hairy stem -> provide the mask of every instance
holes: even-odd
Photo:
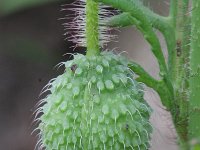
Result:
[[[169,45],[171,46],[167,48],[169,49],[168,51],[168,60],[169,72],[169,76],[172,81],[175,76],[176,72],[174,68],[174,64],[176,63],[176,30],[175,30],[177,25],[177,21],[176,21],[177,19],[178,7],[178,0],[170,0],[170,9],[168,19],[169,17],[169,26],[171,26],[171,27],[170,31],[168,28],[169,32],[165,33],[166,34],[163,33],[166,38],[165,37],[167,45],[171,44]]]
[[[176,28],[176,48],[174,52],[175,52],[173,57],[175,57],[175,60],[172,65],[172,71],[173,75],[172,80],[174,84],[175,101],[177,105],[177,111],[174,122],[179,136],[179,141],[182,148],[183,149],[187,149],[188,133],[187,127],[188,125],[188,96],[188,78],[189,78],[187,73],[189,68],[187,66],[189,62],[187,60],[190,48],[190,47],[186,45],[189,43],[190,29],[189,24],[190,24],[189,20],[189,16],[186,15],[188,10],[188,0],[178,0],[177,3],[178,7],[177,7]]]
[[[134,62],[131,62],[131,64],[129,64],[129,68],[136,73],[139,77],[138,76],[137,81],[141,82],[145,84],[149,87],[154,89],[160,96],[162,102],[167,109],[170,110],[172,105],[171,102],[171,101],[173,94],[171,92],[173,89],[170,90],[168,86],[167,85],[164,80],[161,80],[159,81],[155,79],[148,73],[139,65]]]
[[[190,87],[189,106],[189,139],[193,141],[193,144],[198,144],[194,142],[200,141],[200,27],[200,20],[199,16],[200,12],[200,1],[198,0],[193,0],[192,2],[193,7],[192,16],[192,30],[191,49],[190,61],[191,71],[192,73],[190,79]]]
[[[87,51],[86,55],[88,56],[97,55],[100,53],[99,44],[99,23],[98,10],[99,12],[98,2],[96,2],[92,0],[86,0],[86,33],[87,47]]]
[[[170,14],[169,17],[164,17],[157,14],[153,12],[149,9],[141,4],[138,6],[143,12],[146,16],[153,28],[155,28],[159,30],[163,35],[165,39],[167,45],[168,53],[168,70],[170,70],[170,72],[168,72],[170,79],[173,75],[172,70],[170,69],[174,67],[171,65],[175,64],[172,62],[175,62],[175,59],[174,54],[175,56],[174,50],[176,46],[175,35],[175,30],[177,5],[174,0],[172,0],[171,4],[173,9],[172,9]],[[120,27],[124,27],[132,25],[136,25],[135,22],[134,22],[129,19],[131,14],[126,12],[124,12],[120,14],[112,17],[108,20],[107,25],[116,27],[116,26]],[[135,18],[133,15],[132,18]]]
[[[108,5],[110,5],[123,11],[126,12],[131,13],[129,14],[135,18],[129,17],[130,21],[135,21],[136,19],[138,24],[136,24],[139,30],[142,31],[143,34],[146,40],[148,41],[152,48],[152,51],[156,58],[158,62],[160,69],[161,74],[166,74],[167,72],[167,67],[165,61],[165,59],[163,55],[159,41],[156,35],[153,30],[151,25],[148,19],[144,13],[143,10],[140,9],[141,5],[141,4],[139,1],[135,0],[96,0],[97,1],[102,2]]]

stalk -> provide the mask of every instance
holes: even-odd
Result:
[[[191,38],[192,36],[191,43],[190,63],[191,70],[190,83],[189,81],[190,87],[189,106],[189,138],[192,143],[195,144],[199,141],[200,137],[200,20],[199,16],[200,12],[200,1],[198,0],[193,0],[192,2],[193,4],[192,9],[193,7],[192,16],[192,20],[191,18],[192,25]]]
[[[100,53],[99,44],[99,20],[98,13],[99,9],[98,2],[96,2],[92,0],[86,0],[86,37],[87,47],[87,51],[86,55],[90,57],[90,56],[97,55]]]
[[[176,49],[174,50],[173,57],[172,55],[174,61],[173,62],[171,71],[173,76],[172,80],[174,84],[174,91],[175,95],[174,100],[176,104],[176,113],[174,117],[172,117],[176,119],[174,121],[177,132],[179,136],[179,141],[181,149],[188,149],[188,90],[189,92],[188,82],[189,74],[188,76],[189,64],[189,60],[188,62],[190,47],[188,44],[190,42],[188,37],[190,36],[190,19],[188,15],[187,17],[188,5],[189,0],[177,0],[177,15],[175,19],[176,19]],[[171,14],[173,14],[173,9],[172,7]]]

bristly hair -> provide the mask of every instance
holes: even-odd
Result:
[[[73,42],[73,43],[77,45],[74,47],[86,47],[86,34],[85,36],[86,30],[86,0],[75,0],[73,3],[62,5],[62,7],[61,11],[68,11],[72,12],[68,14],[63,18],[60,19],[67,21],[65,22],[67,23],[63,23],[65,32],[64,35],[66,36],[66,40]],[[110,41],[115,41],[117,35],[113,34],[113,32],[114,28],[113,28],[106,26],[106,20],[107,22],[109,18],[119,13],[119,11],[111,8],[111,7],[103,5],[104,4],[99,4],[99,44],[102,48],[108,44],[106,43],[112,42]]]

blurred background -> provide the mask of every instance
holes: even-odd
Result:
[[[69,55],[63,55],[67,53],[76,52],[85,53],[85,48],[77,48],[73,51],[74,44],[63,39],[67,38],[63,35],[65,32],[62,24],[66,20],[58,20],[69,12],[61,12],[61,5],[66,4],[66,0],[57,0],[0,0],[0,150],[33,150],[36,143],[36,138],[31,133],[34,127],[32,124],[34,107],[38,100],[42,99],[39,95],[43,87],[47,84],[50,79],[55,77],[63,72],[63,68],[55,69],[55,65],[62,61],[66,61],[69,59]],[[154,110],[151,119],[154,128],[154,132],[152,136],[152,150],[176,150],[177,148],[175,141],[176,135],[174,131],[170,116],[165,110],[161,104],[157,95],[153,90],[147,88],[145,95],[146,99]],[[118,43],[109,43],[108,47],[111,49],[115,48],[119,51],[127,51],[129,57],[140,64],[152,75],[157,77],[158,70],[157,63],[151,53],[149,46],[144,40],[139,32],[132,27],[120,29]],[[145,4],[158,13],[164,15],[168,14],[168,1],[152,0],[145,0]],[[165,55],[167,55],[165,49],[165,44],[161,35],[158,33]],[[68,0],[67,4],[74,0]]]

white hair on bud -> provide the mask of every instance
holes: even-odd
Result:
[[[76,0],[75,2],[68,4],[62,5],[62,7],[61,11],[70,11],[73,13],[65,15],[65,17],[59,19],[66,20],[66,23],[63,23],[64,28],[65,32],[64,35],[67,36],[66,39],[67,40],[76,44],[76,45],[75,49],[78,46],[82,47],[86,47],[86,0]],[[112,34],[112,32],[113,28],[106,26],[106,21],[112,16],[119,13],[118,10],[111,10],[111,7],[107,6],[104,5],[100,3],[99,6],[99,43],[100,47],[103,47],[107,45],[107,43],[112,42],[110,41],[115,41],[117,35]]]

